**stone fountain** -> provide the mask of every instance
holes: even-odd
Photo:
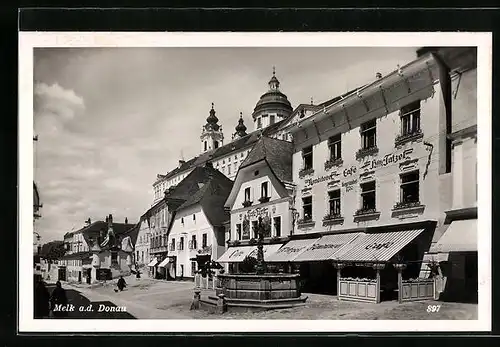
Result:
[[[218,301],[218,306],[226,305],[228,310],[237,309],[263,310],[288,308],[303,305],[308,297],[300,294],[299,274],[275,273],[267,273],[264,257],[263,247],[264,229],[270,226],[270,219],[267,215],[264,219],[260,217],[258,223],[257,260],[255,273],[245,274],[220,274],[217,276],[216,293],[217,297],[209,297],[209,299]]]

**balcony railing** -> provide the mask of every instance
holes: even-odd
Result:
[[[189,250],[196,250],[197,248],[197,242],[196,240],[192,240],[188,242],[188,246]]]
[[[344,220],[340,213],[338,214],[328,214],[323,217],[323,225],[342,224],[343,224]]]
[[[304,219],[299,219],[297,222],[298,227],[302,227],[313,226],[315,225],[315,221],[310,218],[302,218]]]
[[[422,206],[420,202],[421,201],[414,201],[410,202],[398,202],[394,205],[393,210],[409,209],[410,208],[420,207]]]

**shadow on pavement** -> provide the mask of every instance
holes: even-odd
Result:
[[[122,312],[126,307],[120,307],[109,301],[91,301],[80,292],[73,289],[66,289],[66,293],[70,309],[67,313],[65,317],[50,317],[54,319],[136,319],[136,317],[127,312]],[[52,292],[53,287],[48,287],[49,291]]]

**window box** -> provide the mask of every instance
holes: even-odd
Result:
[[[256,245],[257,243],[257,239],[253,238],[249,240],[249,244],[252,245]]]
[[[398,202],[394,205],[393,210],[407,209],[411,208],[420,207],[422,206],[419,200],[414,202]]]
[[[381,212],[379,212],[374,209],[360,209],[355,212],[354,217],[354,221],[356,222],[368,220],[378,219],[380,216]]]
[[[244,201],[242,204],[244,208],[251,206],[253,202],[254,201]]]
[[[281,237],[279,236],[273,236],[271,239],[272,242],[277,242],[281,241]]]
[[[361,159],[367,156],[372,156],[376,154],[378,154],[379,150],[378,147],[371,147],[367,148],[363,148],[359,149],[356,153],[356,159]]]
[[[299,171],[299,178],[302,178],[308,175],[312,175],[314,173],[314,169],[312,168],[306,168],[308,169],[303,169]]]
[[[303,227],[314,226],[316,222],[311,219],[301,219],[297,221],[298,228],[299,227]]]
[[[266,197],[261,197],[259,200],[260,203],[266,203],[270,201],[270,197],[268,196]]]
[[[344,163],[343,162],[342,158],[334,158],[327,160],[324,165],[325,170],[327,170],[335,166],[340,166]]]
[[[399,146],[409,142],[412,142],[417,141],[423,138],[423,133],[421,129],[419,129],[411,133],[406,134],[402,134],[396,137],[395,142],[395,146]]]
[[[343,224],[344,220],[344,218],[339,214],[328,214],[323,217],[323,223],[324,227],[326,225],[340,224]]]

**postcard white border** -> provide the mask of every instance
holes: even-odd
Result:
[[[18,269],[19,279],[19,332],[244,332],[382,332],[491,331],[491,159],[492,33],[429,32],[407,33],[240,33],[139,33],[49,32],[19,32],[19,215],[18,219],[19,231],[18,235],[19,249]],[[189,324],[189,320],[57,320],[33,320],[32,236],[33,222],[32,198],[33,161],[33,49],[37,47],[361,47],[478,46],[477,122],[478,126],[478,215],[478,249],[479,283],[478,320],[398,320],[389,322],[381,320],[273,320],[271,325],[267,320],[201,320],[196,324]]]

